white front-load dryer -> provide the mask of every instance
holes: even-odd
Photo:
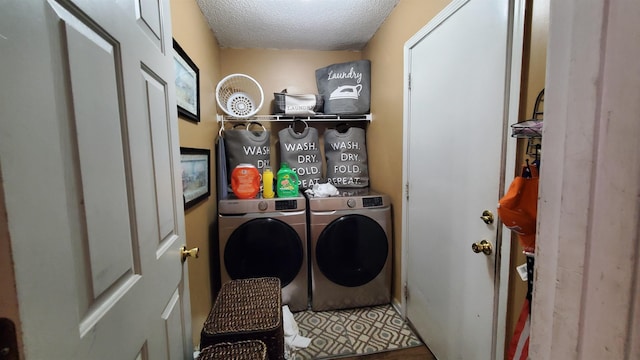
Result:
[[[307,229],[306,210],[306,199],[302,196],[288,198],[256,199],[242,199],[232,198],[219,200],[219,236],[221,281],[223,284],[233,279],[256,277],[279,277],[282,287],[282,303],[288,305],[291,311],[299,311],[308,309]]]
[[[371,192],[366,189],[360,190],[342,191],[340,197],[308,197],[310,238],[311,280],[311,309],[317,311],[351,308],[377,305],[390,303],[391,296],[392,258],[392,235],[391,208],[388,196]]]

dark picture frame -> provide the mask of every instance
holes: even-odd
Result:
[[[199,74],[199,69],[174,38],[173,42],[174,74],[175,80],[176,98],[178,114],[188,119],[196,122],[200,122],[200,97]]]
[[[210,149],[204,149],[192,148],[184,147],[180,147],[180,157],[184,206],[185,211],[210,196],[211,189],[210,168]]]

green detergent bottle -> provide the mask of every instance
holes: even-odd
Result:
[[[294,170],[292,170],[286,162],[282,162],[280,168],[277,173],[277,180],[276,193],[279,198],[292,197],[298,196],[299,187],[298,184],[298,177]]]

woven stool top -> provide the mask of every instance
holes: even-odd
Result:
[[[233,280],[223,285],[211,311],[203,327],[203,332],[213,335],[217,334],[260,331],[276,329],[282,325],[282,313],[280,279],[273,277],[265,277],[263,278],[254,278]]]
[[[266,359],[266,346],[262,341],[256,340],[250,340],[246,341],[242,341],[231,343],[222,343],[206,347],[201,352],[197,360],[227,360],[231,359],[238,360],[262,360]]]

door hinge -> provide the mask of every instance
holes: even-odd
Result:
[[[405,300],[408,300],[409,296],[409,291],[407,283],[405,281],[404,288],[404,294]]]
[[[408,76],[408,89],[411,90],[411,73],[409,73]]]
[[[408,202],[409,198],[409,183],[406,183],[405,186],[405,193],[406,199]]]

